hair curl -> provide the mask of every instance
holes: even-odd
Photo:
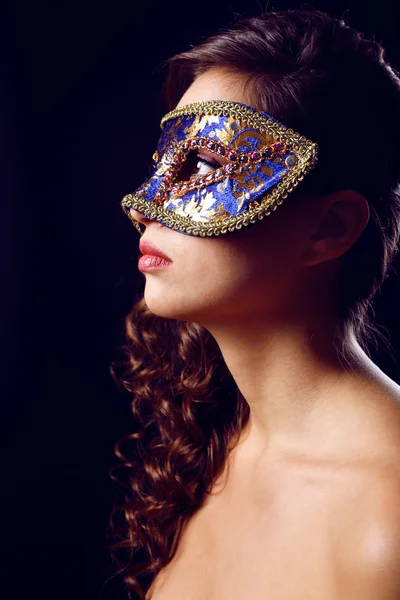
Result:
[[[387,342],[369,315],[373,298],[388,275],[400,239],[400,201],[399,184],[400,162],[400,76],[385,59],[385,49],[378,43],[367,39],[343,21],[318,10],[268,11],[256,17],[242,18],[219,31],[196,46],[169,59],[163,92],[170,111],[196,76],[210,68],[223,66],[244,76],[253,106],[268,113],[319,144],[319,162],[290,196],[300,193],[321,194],[344,188],[356,189],[364,195],[370,207],[370,221],[357,241],[345,255],[340,278],[340,319],[337,330],[337,341],[350,328],[366,352],[375,335]],[[122,360],[113,362],[110,367],[113,378],[130,394],[137,431],[118,441],[115,451],[126,474],[127,494],[120,506],[115,506],[111,519],[115,542],[111,548],[118,563],[121,551],[125,556],[123,568],[128,591],[142,600],[158,572],[170,562],[175,554],[183,527],[202,504],[217,479],[249,418],[249,406],[238,390],[213,337],[200,324],[157,317],[147,308],[141,291],[125,320]]]

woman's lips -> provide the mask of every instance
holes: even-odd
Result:
[[[140,252],[144,255],[148,255],[161,258],[165,260],[166,261],[172,262],[172,260],[164,253],[153,244],[147,240],[145,240],[141,239],[139,246]]]
[[[138,269],[142,271],[147,270],[156,270],[163,269],[171,265],[172,261],[163,258],[159,256],[149,255],[147,254],[140,257],[138,264]]]
[[[139,248],[143,255],[139,258],[138,266],[139,270],[157,270],[165,268],[169,266],[172,262],[170,258],[153,244],[146,240],[141,239],[139,246]]]

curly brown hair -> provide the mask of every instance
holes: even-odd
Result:
[[[319,144],[319,162],[292,194],[322,194],[345,188],[356,189],[364,195],[370,207],[370,221],[357,241],[345,255],[340,278],[340,313],[335,344],[338,351],[345,332],[352,329],[361,346],[368,354],[368,344],[377,337],[391,347],[369,314],[374,296],[388,275],[400,239],[400,83],[399,74],[385,61],[385,49],[339,19],[317,10],[269,11],[255,17],[241,18],[190,49],[168,59],[164,90],[167,109],[171,110],[196,76],[213,67],[226,67],[243,75],[254,107],[269,114]],[[128,491],[114,509],[111,519],[115,542],[111,553],[121,566],[129,595],[143,599],[154,578],[174,557],[183,527],[204,502],[215,481],[221,473],[249,418],[249,407],[226,366],[217,343],[208,331],[199,324],[157,317],[147,308],[140,284],[135,302],[125,320],[124,338],[120,348],[124,358],[111,364],[112,377],[130,395],[136,431],[118,441],[115,451],[121,462]]]

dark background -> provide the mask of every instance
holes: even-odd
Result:
[[[97,600],[125,598],[122,587],[116,580],[104,585],[111,568],[104,536],[116,491],[107,471],[115,462],[112,445],[131,428],[128,398],[117,390],[109,374],[124,316],[129,309],[135,290],[138,234],[120,208],[120,199],[142,182],[158,135],[160,117],[166,112],[160,98],[162,72],[154,70],[168,57],[193,45],[236,16],[256,15],[264,10],[306,7],[324,9],[384,43],[390,63],[400,69],[396,19],[391,12],[391,3],[319,2],[198,1],[192,2],[76,1],[14,0],[1,4],[0,39],[0,182],[2,215],[0,221],[1,307],[1,416],[2,448],[0,456],[0,565],[4,572],[0,580],[0,595],[8,600],[36,597]],[[376,320],[391,332],[396,357],[400,357],[400,328],[399,317],[400,285],[398,275],[390,276],[376,301]],[[378,350],[373,350],[373,359],[393,380],[400,381],[395,361]]]

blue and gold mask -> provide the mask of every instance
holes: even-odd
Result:
[[[129,212],[132,207],[147,218],[159,221],[169,228],[191,235],[200,236],[215,236],[235,231],[254,223],[272,213],[316,164],[318,145],[290,129],[266,113],[241,103],[228,101],[205,101],[186,105],[167,113],[161,120],[162,132],[153,159],[155,164],[151,176],[132,194],[126,195],[121,202],[122,207],[140,233],[139,225]],[[196,162],[214,167],[210,172],[195,173]],[[211,159],[200,158],[205,152]]]

